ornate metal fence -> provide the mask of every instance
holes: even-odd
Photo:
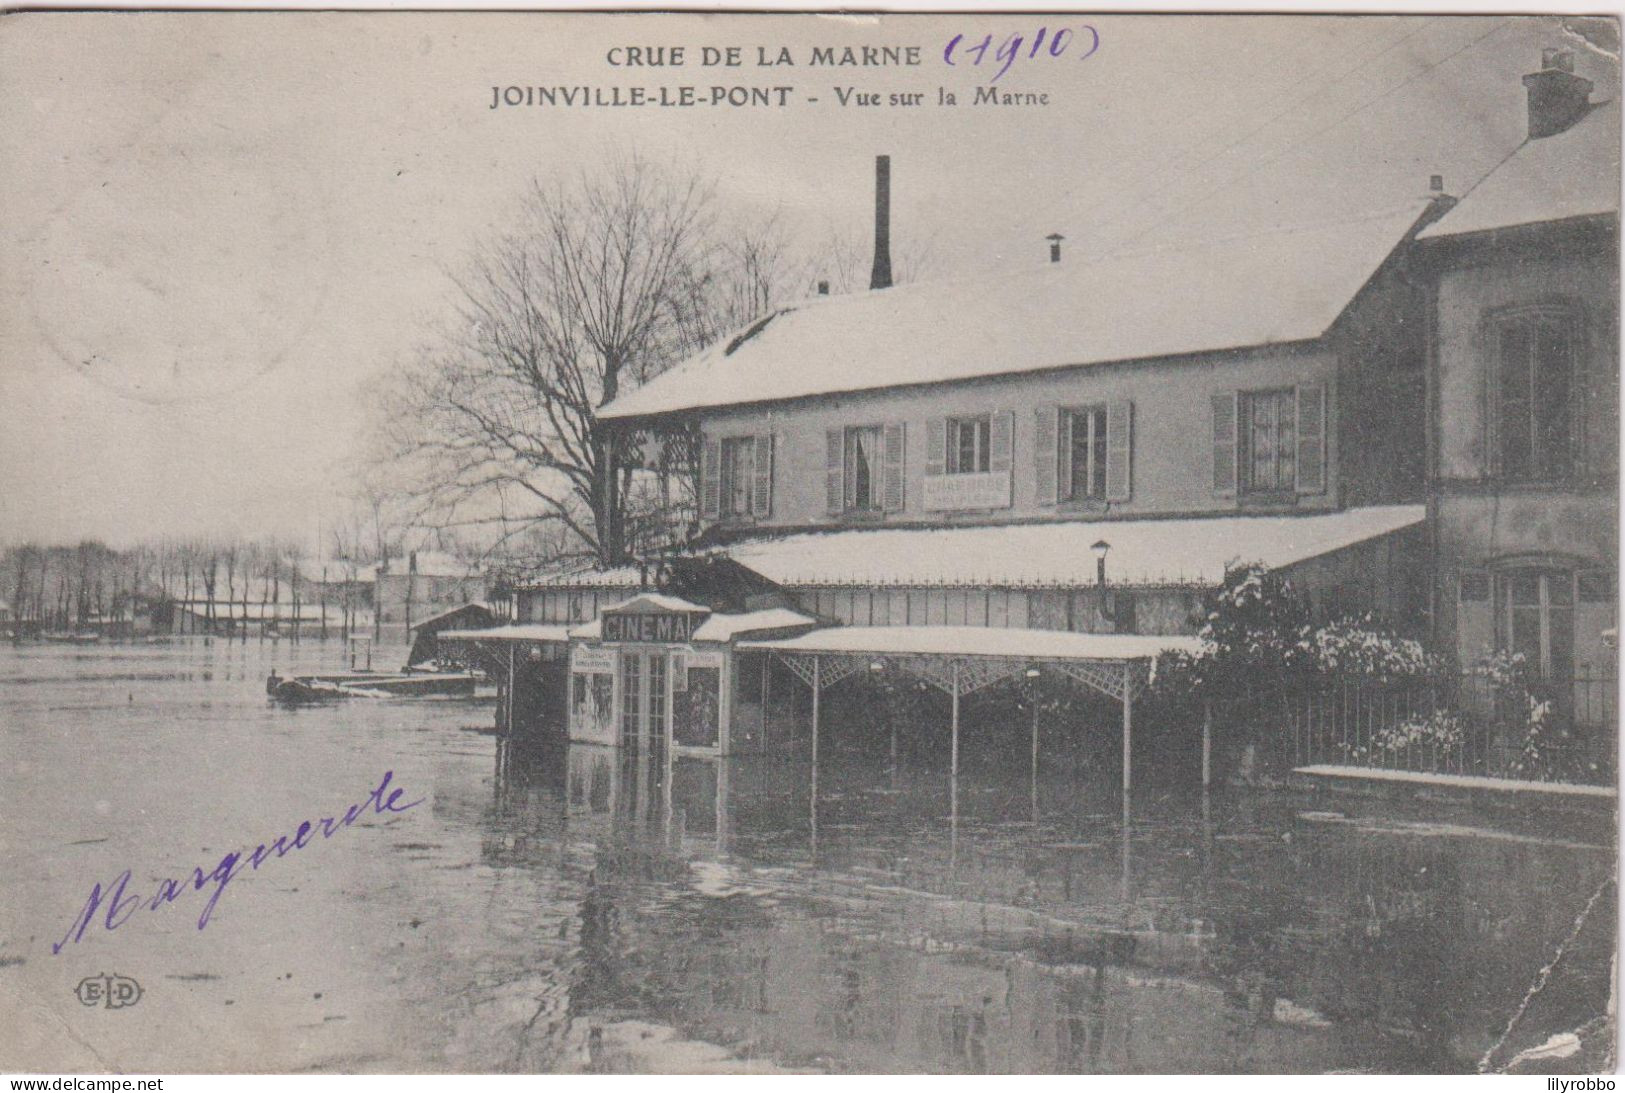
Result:
[[[1547,707],[1535,718],[1523,692],[1511,692],[1478,675],[1467,674],[1429,685],[1348,683],[1290,694],[1281,699],[1294,766],[1328,764],[1427,773],[1470,775],[1528,780],[1612,783],[1615,777],[1617,750],[1617,678],[1590,674],[1541,685],[1536,700]]]

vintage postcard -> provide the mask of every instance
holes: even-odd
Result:
[[[0,19],[0,876],[0,1068],[13,1075],[364,1074],[1602,1074],[1616,1066],[1620,22],[1604,15],[27,12]]]

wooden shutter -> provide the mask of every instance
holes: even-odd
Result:
[[[947,422],[945,418],[937,417],[929,419],[927,423],[926,452],[926,475],[932,477],[943,475],[946,470]]]
[[[1105,491],[1107,501],[1126,501],[1131,496],[1132,480],[1131,472],[1133,419],[1131,401],[1121,401],[1107,404],[1107,457]]]
[[[901,512],[904,508],[905,423],[899,422],[885,424],[883,431],[883,464],[882,509],[887,512]]]
[[[1013,432],[1013,411],[996,411],[991,415],[989,467],[990,472],[996,474],[1008,474],[1012,466]]]
[[[1212,485],[1214,493],[1220,496],[1234,496],[1237,488],[1237,393],[1232,391],[1212,396]]]
[[[707,437],[702,444],[701,489],[701,517],[713,520],[719,516],[720,506],[720,469],[721,447],[719,440]]]
[[[1326,438],[1326,409],[1325,388],[1320,385],[1305,385],[1297,388],[1297,427],[1296,490],[1300,493],[1320,493],[1326,490],[1325,444]]]
[[[1056,505],[1058,497],[1057,486],[1059,411],[1057,407],[1047,406],[1037,409],[1034,447],[1036,496],[1039,505]]]
[[[773,473],[773,434],[759,434],[754,437],[754,467],[751,509],[753,517],[765,518],[771,515],[771,504]]]
[[[844,511],[844,429],[828,429],[826,433],[826,512],[837,515]]]

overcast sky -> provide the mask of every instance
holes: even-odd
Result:
[[[0,540],[103,537],[117,544],[160,533],[311,533],[344,493],[378,389],[448,302],[447,278],[482,232],[499,223],[525,182],[629,147],[714,174],[724,206],[784,211],[800,230],[868,235],[874,154],[893,155],[894,232],[900,248],[929,238],[935,277],[977,275],[1046,261],[1044,235],[1058,230],[1083,252],[1264,223],[1294,223],[1391,206],[1420,195],[1435,172],[1459,195],[1523,138],[1523,74],[1538,65],[1540,46],[1572,45],[1600,100],[1617,95],[1618,64],[1549,18],[1011,17],[41,14],[0,20],[0,180],[6,194],[0,272]],[[489,109],[492,85],[793,85],[786,109]],[[1095,55],[1018,61],[998,83],[1009,91],[1048,91],[1049,107],[968,106],[989,71],[941,63],[944,42],[1088,23],[1100,32]],[[901,70],[743,67],[720,76],[697,65],[700,46],[783,44],[803,63],[810,45],[918,44],[924,64]],[[687,66],[630,73],[605,63],[610,46],[687,46]],[[922,108],[841,108],[834,87],[927,92]],[[939,85],[960,96],[958,109],[933,107]]]

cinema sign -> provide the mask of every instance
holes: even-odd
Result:
[[[601,641],[608,643],[648,643],[681,644],[689,642],[694,632],[710,612],[696,605],[693,609],[675,608],[640,597],[620,607],[604,611],[601,617]]]

